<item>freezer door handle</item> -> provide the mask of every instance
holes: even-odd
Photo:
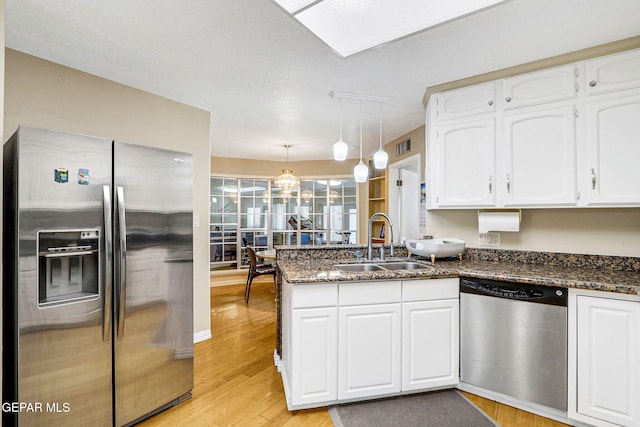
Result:
[[[112,210],[110,186],[103,186],[103,204],[104,226],[104,263],[102,267],[104,280],[103,310],[102,329],[102,340],[105,342],[111,340],[111,326],[113,274],[112,266],[113,250],[113,239],[111,214]]]
[[[118,285],[117,293],[118,297],[117,308],[117,337],[123,336],[124,332],[125,313],[126,291],[126,254],[127,250],[126,245],[126,223],[125,208],[124,191],[123,187],[117,187],[117,213],[119,248],[118,256],[117,287]]]

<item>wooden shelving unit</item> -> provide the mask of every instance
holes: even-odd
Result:
[[[387,199],[387,170],[376,170],[372,161],[369,161],[369,165],[370,177],[368,183],[368,218],[373,214],[377,212],[383,212],[388,214]],[[374,220],[373,227],[373,243],[384,243],[388,242],[388,232],[385,219]]]

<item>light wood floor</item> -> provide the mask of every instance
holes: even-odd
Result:
[[[281,378],[273,363],[273,351],[275,347],[275,307],[272,281],[259,278],[253,283],[250,302],[248,306],[243,301],[244,284],[211,288],[211,327],[213,338],[195,345],[195,384],[192,398],[139,424],[144,427],[157,426],[273,426],[299,426],[320,427],[333,425],[326,408],[289,412],[286,407],[285,398]],[[466,393],[471,400],[504,427],[559,427],[565,425],[523,411]]]

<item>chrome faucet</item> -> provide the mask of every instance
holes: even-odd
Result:
[[[394,249],[393,244],[394,238],[393,229],[393,225],[388,215],[382,212],[378,212],[373,214],[370,218],[368,222],[368,251],[367,260],[373,260],[372,254],[373,250],[372,237],[372,225],[375,218],[379,217],[383,217],[388,222],[391,239],[390,257],[394,257]],[[384,243],[380,248],[380,261],[385,259],[384,247]]]

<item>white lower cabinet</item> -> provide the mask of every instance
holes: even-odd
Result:
[[[282,307],[282,353],[280,363],[289,409],[298,409],[322,406],[339,402],[394,395],[407,391],[421,391],[458,384],[458,311],[459,279],[438,279],[356,282],[298,285],[283,284]]]
[[[640,298],[631,296],[625,297],[610,293],[577,291],[573,293],[569,308],[575,311],[575,325],[571,328],[570,341],[573,345],[574,357],[570,357],[570,376],[575,376],[575,389],[570,390],[570,417],[579,421],[598,426],[640,426]]]
[[[401,332],[401,310],[400,303],[374,305],[339,307],[338,392],[338,399],[348,399],[386,395],[399,392],[401,388],[400,382]]]
[[[415,280],[403,282],[402,327],[402,391],[427,389],[452,385],[459,383],[459,278]]]
[[[457,384],[459,371],[458,342],[459,318],[458,299],[453,300],[429,301],[403,303],[402,312],[403,329],[402,358],[402,390],[407,391]]]
[[[291,327],[292,337],[291,373],[292,389],[292,404],[300,405],[337,399],[337,311],[336,307],[329,308],[299,309],[293,310]]]

